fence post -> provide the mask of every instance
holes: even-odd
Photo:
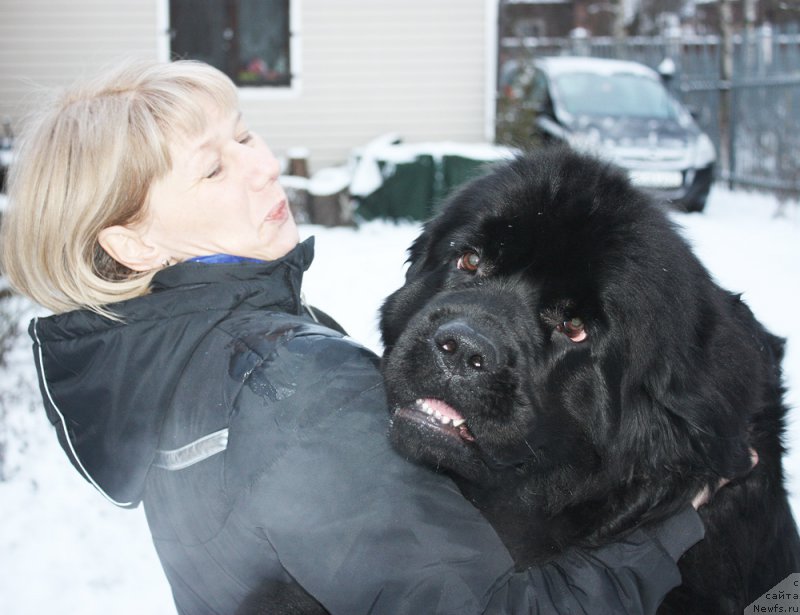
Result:
[[[731,188],[733,172],[732,163],[731,106],[731,83],[733,72],[733,16],[731,0],[720,0],[720,26],[721,38],[720,61],[720,106],[719,113],[720,157],[722,177],[727,179]]]

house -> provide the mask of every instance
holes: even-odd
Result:
[[[0,4],[0,118],[10,117],[15,128],[23,124],[26,111],[36,104],[44,90],[63,85],[129,56],[163,59],[182,53],[211,60],[228,71],[240,85],[242,112],[251,129],[263,136],[276,154],[285,156],[291,147],[307,147],[312,170],[344,162],[351,150],[391,130],[408,142],[445,140],[479,142],[493,139],[498,0],[72,0],[3,0]]]

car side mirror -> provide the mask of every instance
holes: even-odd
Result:
[[[671,58],[667,57],[658,65],[657,69],[662,81],[666,86],[674,77],[677,70],[675,63]]]

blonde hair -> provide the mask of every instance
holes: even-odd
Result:
[[[112,311],[103,307],[110,303],[146,294],[154,272],[136,273],[113,260],[98,243],[98,234],[106,227],[136,223],[144,215],[150,186],[172,168],[168,145],[176,137],[195,137],[206,128],[208,104],[225,112],[237,109],[237,90],[229,78],[212,66],[192,61],[160,62],[132,62],[67,89],[27,123],[17,155],[8,177],[9,206],[4,215],[2,230],[2,264],[9,281],[17,290],[56,313],[83,307],[113,317]]]

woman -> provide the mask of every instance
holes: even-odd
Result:
[[[546,566],[515,573],[509,555],[492,530],[447,479],[402,461],[388,446],[385,436],[387,417],[376,356],[317,322],[300,297],[301,277],[313,258],[312,240],[302,243],[278,180],[279,166],[262,139],[248,131],[238,111],[235,87],[221,72],[199,63],[132,64],[69,90],[30,126],[10,180],[10,208],[3,226],[4,269],[16,288],[57,314],[32,321],[30,329],[45,408],[71,463],[108,499],[121,507],[144,504],[153,538],[180,613],[232,613],[251,595],[274,612],[294,612],[279,603],[306,599],[301,587],[332,613],[518,613],[543,612],[650,613],[679,579],[675,560],[702,536],[702,526],[691,507],[662,526],[633,534],[615,545],[590,553],[571,551]]]

